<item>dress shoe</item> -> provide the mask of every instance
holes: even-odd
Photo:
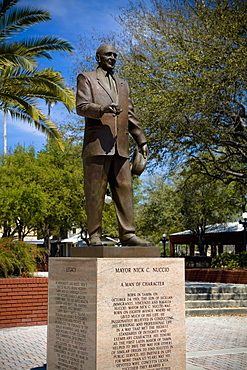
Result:
[[[90,246],[102,246],[103,244],[100,238],[101,237],[95,236],[94,236],[90,238]]]
[[[151,242],[145,240],[140,238],[135,235],[134,234],[131,238],[121,241],[121,245],[124,246],[135,246],[150,247],[152,245]]]

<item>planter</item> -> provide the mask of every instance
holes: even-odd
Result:
[[[0,278],[0,308],[1,306],[0,325],[1,328],[22,326],[26,326],[47,325],[48,295],[48,278],[42,277],[35,277],[31,278]]]
[[[185,279],[186,281],[209,282],[228,283],[239,284],[247,284],[247,271],[245,270],[230,270],[212,269],[214,268],[206,269],[208,268],[203,269],[199,269],[193,268],[195,269],[186,269],[185,272]]]

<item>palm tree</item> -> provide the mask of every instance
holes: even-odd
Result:
[[[41,130],[58,143],[62,148],[62,141],[55,124],[45,115],[38,108],[37,99],[42,99],[46,101],[62,102],[70,112],[74,106],[74,94],[66,85],[61,73],[49,68],[38,70],[37,63],[37,59],[40,57],[51,59],[50,51],[59,50],[61,51],[72,52],[73,48],[70,43],[63,39],[51,36],[38,37],[34,37],[17,42],[10,42],[9,39],[33,24],[43,22],[51,19],[50,15],[47,11],[37,8],[30,7],[10,9],[20,1],[18,0],[4,0],[0,5],[0,109],[4,110],[5,118],[8,112],[12,117],[21,119],[35,125],[37,129]]]
[[[59,101],[63,103],[70,112],[74,105],[74,95],[72,91],[64,85],[64,81],[60,73],[50,68],[47,68],[39,71],[37,70],[27,70],[20,68],[8,67],[1,71],[0,72],[0,99],[2,103],[0,106],[4,109],[5,115],[7,111],[14,118],[18,118],[32,124],[33,122],[37,129],[42,131],[47,134],[49,138],[57,140],[58,144],[62,145],[60,135],[54,123],[50,121],[49,117],[43,114],[37,107],[37,98],[51,101]]]

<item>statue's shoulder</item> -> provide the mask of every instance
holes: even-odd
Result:
[[[82,72],[78,75],[81,76],[79,75],[85,76],[85,77],[90,79],[92,78],[96,78],[96,71],[90,71],[88,72]]]
[[[123,83],[127,83],[126,80],[125,80],[117,75],[115,75],[115,78],[118,79],[119,82]]]
[[[127,81],[126,80],[116,76],[115,77],[119,85],[128,90],[129,90],[129,86]]]

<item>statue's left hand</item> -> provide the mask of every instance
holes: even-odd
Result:
[[[147,159],[148,155],[148,148],[147,144],[143,144],[145,145],[142,145],[140,149],[141,149],[141,152],[144,158]]]

